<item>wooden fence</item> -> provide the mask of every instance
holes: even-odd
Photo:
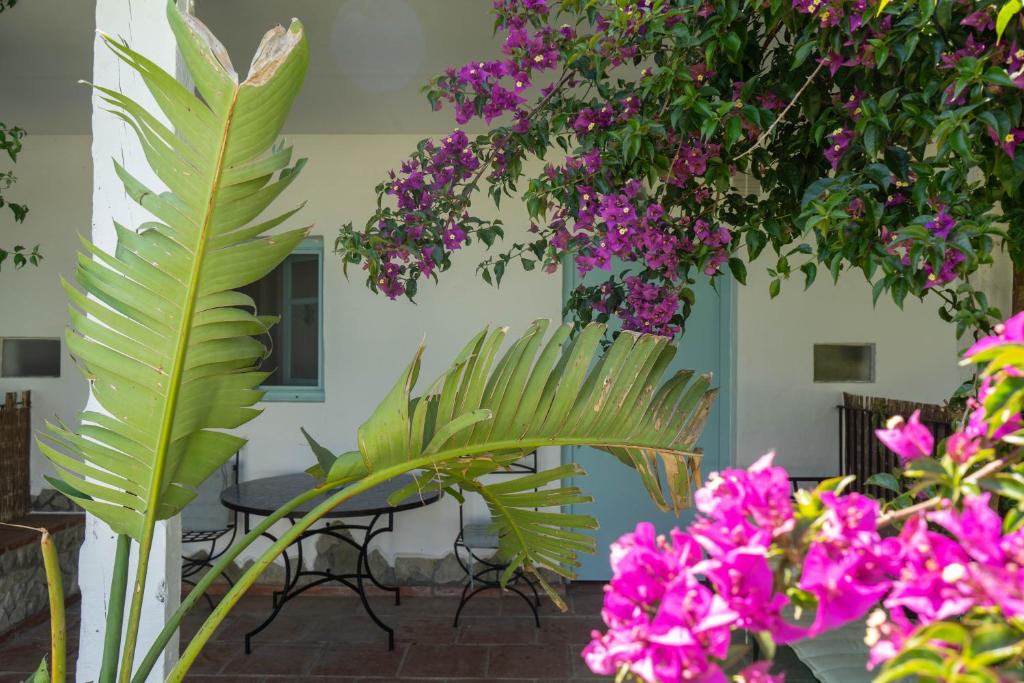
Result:
[[[30,391],[21,393],[20,400],[16,393],[6,393],[4,402],[0,408],[0,522],[7,521],[21,517],[28,513],[30,506],[30,483],[29,464],[31,436],[30,407]]]
[[[890,416],[901,415],[907,418],[916,410],[920,410],[920,422],[929,428],[935,438],[936,445],[953,432],[954,416],[942,406],[843,393],[843,404],[839,406],[840,420],[840,471],[843,475],[854,474],[858,479],[851,489],[874,496],[884,498],[892,497],[892,493],[875,486],[865,486],[864,482],[874,474],[891,471],[898,466],[898,458],[879,441],[874,431],[883,428]]]

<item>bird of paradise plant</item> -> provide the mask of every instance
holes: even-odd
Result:
[[[118,534],[99,683],[143,683],[185,616],[212,582],[256,538],[303,503],[331,492],[252,564],[206,620],[166,680],[181,681],[218,624],[259,575],[302,532],[343,501],[399,474],[418,471],[417,486],[466,487],[481,492],[494,514],[511,570],[544,568],[569,577],[579,551],[593,551],[593,541],[581,531],[597,525],[591,517],[546,510],[589,500],[578,488],[558,485],[532,490],[583,472],[571,464],[499,486],[483,484],[480,477],[540,446],[589,445],[606,451],[637,471],[654,500],[665,509],[685,508],[700,468],[696,442],[715,397],[709,378],[686,371],[660,382],[676,350],[665,337],[624,332],[602,353],[603,326],[557,326],[545,342],[549,322],[537,321],[498,358],[507,330],[482,331],[468,343],[448,370],[421,396],[413,397],[423,348],[358,433],[358,450],[336,456],[307,435],[317,460],[310,489],[255,526],[194,588],[136,666],[139,627],[156,522],[177,515],[195,496],[195,489],[241,447],[245,440],[228,432],[257,416],[267,352],[260,340],[274,320],[255,314],[253,301],[236,290],[271,272],[309,232],[306,228],[268,234],[296,212],[253,223],[296,176],[304,161],[291,165],[291,148],[276,141],[305,73],[309,53],[301,23],[267,32],[245,80],[240,82],[223,47],[201,22],[168,2],[168,20],[198,92],[191,91],[125,43],[104,36],[105,43],[143,78],[169,125],[120,92],[96,86],[104,102],[136,132],[151,167],[169,190],[155,192],[118,164],[117,171],[128,194],[156,219],[133,230],[117,224],[118,245],[111,255],[86,242],[75,273],[79,289],[67,284],[72,324],[66,340],[104,411],[84,411],[79,430],[50,423],[39,445],[57,468],[54,484]],[[133,546],[138,549],[139,565],[129,590],[128,559]]]

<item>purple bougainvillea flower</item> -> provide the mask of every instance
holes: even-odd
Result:
[[[997,141],[1000,147],[1011,159],[1015,158],[1016,149],[1024,140],[1024,129],[1012,129],[1007,134]]]
[[[405,293],[405,287],[400,278],[401,268],[398,264],[392,263],[385,263],[382,267],[378,276],[377,285],[384,294],[393,300]]]
[[[965,17],[960,23],[965,26],[973,28],[979,31],[995,30],[995,19],[991,10],[995,8],[993,5],[974,12]]]
[[[927,222],[924,226],[928,229],[937,237],[944,239],[948,239],[951,233],[956,226],[956,221],[947,212],[945,206],[939,206],[936,217],[932,220]]]
[[[895,416],[888,421],[885,429],[876,430],[876,437],[900,458],[901,464],[920,458],[929,457],[932,453],[934,446],[934,437],[928,429],[920,423],[920,411],[916,410],[907,421],[901,416]]]
[[[830,162],[833,171],[837,170],[840,161],[848,148],[857,135],[852,129],[843,127],[835,129],[828,137],[828,146],[824,153],[825,158]]]
[[[1013,81],[1015,86],[1019,88],[1024,88],[1024,48],[1022,48],[1014,41],[1007,50],[1006,67],[1010,77]]]
[[[466,233],[458,224],[451,224],[444,230],[443,239],[445,246],[450,250],[455,250],[460,249],[463,243],[466,239]]]
[[[947,248],[944,252],[943,257],[937,270],[930,261],[924,264],[922,271],[926,276],[926,280],[924,284],[924,289],[929,289],[949,283],[957,277],[957,268],[966,260],[966,256],[960,251],[954,248]]]

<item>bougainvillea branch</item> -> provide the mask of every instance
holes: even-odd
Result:
[[[501,55],[452,68],[429,83],[426,96],[435,108],[453,110],[457,126],[481,118],[488,130],[472,139],[457,130],[458,163],[444,144],[426,140],[377,190],[380,208],[360,229],[344,225],[336,246],[346,265],[365,267],[369,286],[392,297],[415,297],[422,277],[438,278],[465,245],[476,239],[495,252],[477,269],[484,280],[498,284],[510,264],[551,273],[566,264],[591,278],[568,298],[568,311],[580,321],[619,317],[626,328],[672,334],[682,330],[700,279],[728,276],[744,283],[750,262],[767,269],[772,296],[793,276],[809,287],[822,269],[836,279],[845,270],[860,270],[872,285],[875,300],[887,292],[897,303],[938,292],[943,316],[961,331],[988,326],[1000,314],[972,284],[972,273],[992,262],[992,251],[1004,246],[1018,265],[1024,265],[1024,157],[1017,148],[1024,140],[1024,38],[1019,15],[1004,16],[1004,0],[894,1],[883,7],[875,0],[798,0],[710,2],[693,0],[495,0],[496,29],[504,39]],[[479,217],[475,204],[484,193],[497,205],[509,197],[525,201],[531,221],[527,240],[502,247],[503,223]]]
[[[807,78],[803,84],[790,101],[764,132],[760,134],[754,144],[738,155],[737,160],[752,154],[756,150],[764,147],[764,143],[770,138],[772,133],[781,121],[783,121],[788,113],[819,74],[826,66],[825,60],[819,62],[818,66]]]

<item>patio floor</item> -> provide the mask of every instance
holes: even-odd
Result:
[[[264,619],[271,598],[264,595],[244,597],[216,634],[186,680],[198,683],[282,683],[286,681],[347,682],[368,681],[529,681],[546,682],[595,679],[578,656],[593,629],[600,626],[601,587],[599,583],[575,583],[567,591],[568,613],[561,614],[548,602],[542,602],[541,629],[535,628],[526,603],[514,596],[491,597],[483,593],[468,604],[457,629],[451,627],[458,596],[406,596],[396,608],[386,596],[371,598],[375,611],[396,630],[396,650],[388,652],[384,634],[369,620],[356,598],[331,595],[295,598],[272,625],[254,638],[252,655],[243,652],[243,635]],[[0,683],[21,683],[48,650],[48,625],[44,623],[20,630],[0,642]],[[814,677],[785,651],[780,658],[787,672],[787,683],[814,682]],[[69,660],[74,662],[79,622],[78,604],[69,608]],[[183,627],[187,636],[194,632],[209,611],[202,602]]]

